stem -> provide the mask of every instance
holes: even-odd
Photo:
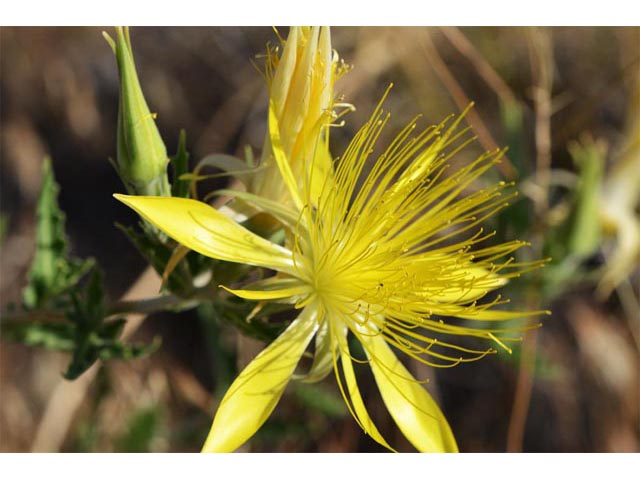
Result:
[[[188,308],[196,306],[199,302],[193,299],[183,299],[171,294],[148,299],[124,301],[115,302],[108,310],[108,317],[119,314],[138,313],[148,314],[164,310],[180,308]]]
[[[188,298],[179,297],[173,294],[164,295],[152,298],[137,300],[119,301],[110,306],[108,310],[107,316],[111,316],[119,314],[139,313],[144,314],[148,314],[166,310],[185,309],[194,308],[204,301],[211,301],[217,298],[217,294],[209,287],[204,287],[201,289],[196,290],[194,294]]]
[[[523,445],[524,435],[533,388],[538,331],[534,330],[527,333],[523,341],[521,353],[519,372],[509,426],[507,435],[506,450],[509,453],[521,453],[523,450]]]

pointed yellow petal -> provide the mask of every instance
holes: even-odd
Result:
[[[312,204],[316,205],[325,204],[325,198],[329,195],[335,195],[335,178],[333,170],[333,160],[326,141],[320,136],[317,141],[313,163],[308,170],[309,179],[307,181]]]
[[[287,154],[293,153],[292,147],[298,140],[298,135],[304,127],[305,122],[311,122],[316,121],[308,116],[310,105],[313,101],[310,97],[314,71],[314,64],[317,51],[318,27],[314,27],[301,36],[305,37],[304,42],[299,42],[302,48],[299,52],[298,58],[291,81],[286,101],[286,107],[281,116],[278,117],[283,134],[282,143],[284,150]],[[292,164],[300,162],[300,158],[289,158]]]
[[[270,96],[275,104],[277,114],[280,119],[282,117],[290,85],[296,65],[300,31],[299,27],[294,26],[290,28],[287,40],[285,44],[281,58],[279,60],[277,69],[270,85]]]
[[[329,333],[328,321],[323,322],[319,322],[321,325],[315,339],[315,348],[312,366],[306,374],[295,376],[295,379],[305,383],[314,383],[323,380],[330,373],[333,368],[333,360],[335,345]]]
[[[292,274],[295,272],[291,251],[254,234],[205,203],[188,199],[172,197],[149,197],[120,195],[116,193],[115,197],[130,207],[155,226],[180,243],[206,256],[222,260],[265,267]]]
[[[358,387],[356,378],[352,363],[346,335],[337,335],[338,342],[340,347],[340,358],[347,386],[347,389],[353,408],[351,412],[363,430],[373,438],[377,442],[390,450],[394,450],[386,441],[379,432],[368,413]]]
[[[269,111],[269,132],[273,154],[277,165],[283,180],[288,189],[296,207],[301,210],[303,206],[296,180],[294,176],[282,145],[279,123],[275,111],[275,105],[271,100]]]
[[[506,279],[490,272],[486,269],[471,262],[460,264],[460,260],[454,255],[440,255],[427,254],[420,258],[413,261],[404,268],[409,273],[416,276],[423,286],[420,292],[427,299],[429,303],[456,304],[468,303],[481,298],[489,292],[507,284]]]
[[[510,311],[490,309],[481,310],[477,309],[470,309],[454,313],[456,317],[472,320],[493,321],[497,321],[517,319],[523,319],[527,317],[534,317],[540,315],[548,315],[552,312],[548,310],[524,311]]]
[[[429,300],[444,304],[457,303],[468,303],[481,298],[491,291],[504,286],[508,281],[495,275],[491,275],[487,270],[481,267],[466,267],[458,272],[461,278],[455,280],[455,284],[448,288],[443,288],[437,289],[429,295]]]
[[[257,208],[270,214],[285,225],[291,228],[295,227],[298,221],[302,221],[305,217],[300,217],[298,213],[284,204],[279,202],[273,201],[265,197],[246,192],[242,192],[234,190],[225,189],[217,191],[216,194],[222,195],[226,195],[240,199],[252,205]]]
[[[217,411],[210,432],[202,450],[204,452],[232,452],[249,439],[262,425],[273,411],[309,342],[317,329],[316,315],[315,310],[309,308],[303,310],[299,317],[271,344],[252,361],[235,380],[223,398]]]
[[[318,94],[319,100],[315,105],[325,108],[330,105],[333,100],[333,84],[335,80],[334,75],[333,51],[331,45],[331,38],[330,27],[326,26],[320,28],[320,34],[318,46],[318,60],[322,69],[320,76],[320,81],[313,85],[321,91]]]
[[[251,300],[270,300],[281,299],[291,297],[298,297],[302,295],[307,295],[311,293],[310,287],[302,283],[297,279],[293,278],[280,278],[275,277],[255,282],[254,282],[244,289],[231,289],[221,285],[222,288],[239,297]]]
[[[401,363],[381,335],[368,332],[363,332],[357,335],[364,347],[370,361],[370,365],[384,402],[399,428],[410,442],[421,452],[458,452],[457,444],[446,419],[437,404],[424,388]]]

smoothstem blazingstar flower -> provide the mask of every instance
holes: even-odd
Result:
[[[242,371],[222,399],[203,451],[214,452],[234,451],[254,434],[271,414],[311,340],[315,338],[314,361],[306,374],[298,374],[298,379],[317,382],[333,370],[348,407],[358,424],[381,445],[392,448],[374,425],[358,388],[348,336],[354,337],[362,346],[385,405],[402,432],[419,451],[457,451],[456,441],[444,416],[423,385],[398,359],[394,350],[425,365],[448,367],[496,353],[491,344],[507,348],[506,342],[519,339],[515,333],[536,325],[504,326],[499,322],[528,316],[540,312],[508,312],[494,308],[506,302],[499,296],[483,301],[488,292],[505,284],[508,279],[540,266],[542,262],[517,263],[510,255],[526,243],[518,240],[493,246],[477,246],[492,236],[480,227],[484,220],[505,207],[512,194],[503,195],[504,182],[464,196],[461,192],[501,158],[501,152],[492,152],[457,170],[449,169],[449,159],[470,141],[461,140],[465,130],[457,132],[461,117],[448,127],[445,122],[416,133],[416,121],[410,122],[371,165],[368,161],[388,117],[381,109],[382,101],[333,167],[324,173],[312,165],[317,156],[309,155],[297,179],[281,143],[281,130],[273,102],[270,107],[269,130],[273,155],[293,204],[289,206],[251,193],[225,191],[275,216],[289,232],[284,247],[259,237],[203,202],[178,198],[137,197],[117,195],[118,199],[182,244],[209,257],[268,268],[278,274],[231,293],[246,299],[292,303],[299,312],[296,319]],[[449,339],[463,336],[486,340],[487,347],[479,349],[467,348]]]
[[[329,128],[324,128],[327,123],[335,122],[340,115],[335,112],[335,108],[342,108],[344,113],[353,108],[350,104],[334,103],[334,85],[337,79],[347,71],[347,67],[339,61],[338,55],[331,47],[330,29],[326,27],[291,27],[287,40],[280,40],[283,45],[281,54],[279,48],[269,45],[267,50],[264,75],[269,87],[269,95],[280,130],[280,143],[295,178],[301,178],[305,166],[312,166],[321,172],[314,177],[319,179],[332,168],[328,145]],[[291,200],[276,163],[271,145],[271,137],[267,133],[264,143],[259,174],[253,176],[247,189],[251,192],[275,201],[291,204]],[[313,155],[317,157],[313,162],[308,158]],[[315,184],[313,188],[318,189],[322,186]]]

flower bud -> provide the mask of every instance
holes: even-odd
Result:
[[[325,178],[324,172],[331,170],[331,156],[328,149],[328,128],[336,119],[334,98],[334,82],[347,68],[339,62],[337,54],[331,48],[330,32],[328,27],[292,27],[281,53],[276,48],[268,47],[265,74],[270,90],[270,101],[278,123],[281,145],[294,177],[301,180],[303,175],[313,175],[312,168],[321,169],[323,174],[315,173],[318,179]],[[282,182],[281,175],[273,158],[270,135],[266,134],[261,163],[264,168],[260,175],[256,175],[250,189],[254,193],[273,200],[289,203],[288,193]],[[339,105],[351,109],[351,105]]]
[[[115,167],[128,192],[135,195],[170,196],[170,188],[167,175],[168,158],[165,146],[154,121],[155,115],[151,113],[143,95],[135,67],[128,28],[116,27],[116,42],[105,33],[103,34],[113,50],[116,57],[120,82],[120,91],[117,133],[117,159]]]

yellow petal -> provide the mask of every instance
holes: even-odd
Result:
[[[435,401],[424,388],[401,363],[381,335],[368,332],[363,332],[357,335],[364,347],[370,361],[370,365],[384,402],[398,426],[408,440],[421,452],[458,452],[457,444],[446,419]]]
[[[283,148],[282,144],[278,119],[275,112],[275,105],[271,100],[269,111],[269,133],[273,154],[277,165],[283,180],[293,200],[296,207],[301,210],[303,206],[296,180],[293,175],[290,165]]]
[[[337,339],[340,347],[340,358],[344,374],[350,401],[353,407],[351,412],[358,423],[365,432],[371,436],[374,440],[390,450],[394,450],[386,441],[379,432],[368,413],[358,387],[347,341],[346,335],[337,335]],[[340,387],[342,391],[342,385]]]
[[[250,300],[272,300],[293,297],[298,297],[302,295],[308,295],[311,291],[309,286],[300,282],[297,278],[280,278],[274,277],[259,281],[254,282],[244,289],[231,289],[221,285],[222,288],[239,297]]]
[[[321,325],[315,338],[315,348],[312,366],[306,374],[294,376],[295,379],[305,383],[314,383],[323,380],[330,373],[333,368],[333,359],[335,347],[335,343],[330,334],[327,320],[323,322],[319,321]]]
[[[512,311],[489,309],[481,310],[477,308],[475,309],[466,309],[452,313],[456,317],[472,320],[493,321],[499,321],[517,319],[523,319],[527,317],[532,317],[540,315],[550,315],[550,310],[522,311]],[[451,311],[449,311],[444,315],[451,314]]]
[[[319,82],[314,82],[314,86],[319,92],[317,93],[318,101],[313,104],[316,108],[328,108],[333,100],[333,85],[335,80],[334,75],[333,51],[331,45],[331,38],[330,27],[326,26],[320,28],[320,33],[318,45],[318,60],[320,64],[321,74],[319,71]]]
[[[312,27],[311,31],[307,30],[301,37],[305,37],[305,42],[299,42],[303,48],[299,51],[298,60],[293,72],[286,101],[286,107],[281,116],[278,116],[283,134],[282,143],[285,152],[289,154],[293,153],[292,147],[299,140],[298,135],[304,127],[305,122],[312,122],[316,120],[308,117],[311,100],[310,95],[314,73],[314,65],[317,52],[318,34],[318,27]],[[297,157],[288,159],[294,164],[300,161]]]
[[[224,189],[222,190],[216,191],[216,194],[222,195],[226,195],[240,199],[254,206],[261,210],[270,214],[285,225],[291,228],[295,227],[298,222],[304,219],[296,212],[282,203],[274,201],[262,196],[246,192],[237,191],[235,190]]]
[[[309,177],[307,182],[312,204],[316,206],[322,204],[326,204],[326,196],[335,194],[336,189],[335,184],[335,178],[333,170],[333,160],[326,140],[319,136],[317,141],[313,163],[309,169]]]
[[[301,35],[299,27],[294,26],[290,28],[287,40],[284,47],[282,55],[279,60],[278,65],[270,86],[270,96],[275,104],[277,117],[282,118],[290,85],[296,66],[298,45],[299,43],[298,37]]]
[[[404,268],[407,272],[417,277],[422,286],[420,292],[429,303],[456,304],[468,303],[481,298],[489,292],[505,285],[507,280],[485,269],[470,262],[461,265],[458,257],[451,255],[438,255],[428,254],[421,258],[414,260]]]
[[[181,244],[206,256],[222,260],[265,267],[292,274],[296,273],[291,252],[284,248],[254,234],[205,203],[188,199],[172,197],[149,197],[120,195],[116,193],[115,197],[133,209],[144,218]]]
[[[217,411],[210,431],[202,450],[204,452],[232,452],[249,439],[262,425],[273,411],[309,342],[317,329],[317,323],[315,319],[315,310],[307,307],[300,315],[281,335],[252,361],[235,380],[223,398]]]

